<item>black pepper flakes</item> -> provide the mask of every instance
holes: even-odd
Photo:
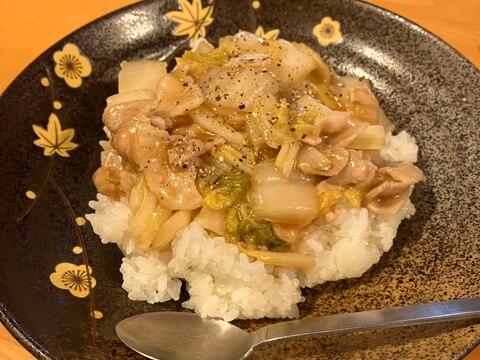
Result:
[[[239,105],[239,109],[245,109],[245,103],[244,105],[243,103]]]

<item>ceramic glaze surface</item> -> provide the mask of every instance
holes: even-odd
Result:
[[[123,318],[146,311],[182,311],[180,301],[153,305],[130,301],[121,286],[121,253],[114,245],[103,245],[83,217],[96,192],[90,177],[99,165],[99,140],[104,138],[101,119],[106,97],[116,92],[116,78],[121,60],[164,57],[200,34],[215,44],[220,37],[244,29],[265,37],[304,42],[317,50],[338,73],[364,77],[372,81],[374,90],[388,116],[395,122],[398,131],[406,130],[416,137],[420,150],[418,166],[424,171],[426,179],[415,187],[412,200],[417,209],[416,215],[402,224],[392,249],[361,278],[328,283],[304,291],[305,302],[300,304],[300,316],[306,317],[479,296],[480,260],[480,192],[477,180],[479,167],[480,74],[478,70],[454,50],[426,31],[400,17],[367,4],[351,0],[294,1],[278,0],[201,2],[197,0],[143,2],[111,14],[75,32],[48,50],[27,68],[0,98],[0,160],[3,166],[0,182],[0,225],[2,229],[0,259],[0,320],[39,359],[142,359],[118,341],[114,332],[115,324]],[[477,320],[415,327],[363,334],[297,341],[268,346],[254,353],[253,359],[385,359],[460,358],[480,340],[480,325]],[[280,320],[234,321],[240,328],[252,330]]]

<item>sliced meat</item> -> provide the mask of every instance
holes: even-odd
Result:
[[[202,205],[202,198],[196,186],[195,180],[197,174],[197,170],[194,166],[190,166],[186,169],[179,169],[168,164],[152,161],[148,165],[144,172],[147,183],[152,192],[156,195],[161,205],[171,210],[191,210],[196,209]]]
[[[305,235],[311,232],[315,229],[315,226],[311,223],[305,226],[301,226],[292,224],[288,224],[276,223],[272,222],[271,225],[274,232],[277,237],[282,240],[290,244],[295,244],[299,242]]]
[[[128,194],[134,185],[137,177],[135,170],[127,160],[121,156],[109,145],[101,154],[101,161],[102,165],[93,175],[93,180],[98,192],[118,200],[122,196]]]
[[[158,107],[155,111],[163,117],[171,118],[177,116],[184,115],[200,106],[204,101],[203,93],[190,75],[183,75],[181,80],[172,75],[168,74],[161,78],[158,84],[157,95],[159,99]]]
[[[320,169],[314,173],[322,176],[326,176],[330,177],[339,174],[342,170],[347,164],[349,159],[349,154],[347,149],[341,148],[336,148],[324,147],[320,146],[318,148],[323,155],[327,158],[330,163],[329,167],[326,170]]]
[[[364,201],[365,206],[369,209],[380,214],[392,215],[401,209],[409,196],[411,186],[423,179],[423,172],[410,163],[400,163],[400,165],[384,167],[378,170],[376,182],[381,181],[380,183],[367,192]]]
[[[129,121],[134,121],[142,123],[150,123],[150,119],[149,116],[157,106],[157,100],[134,100],[132,101],[124,102],[113,106],[107,107],[103,113],[102,120],[110,132],[114,133],[121,127],[124,122]]]
[[[422,171],[412,164],[410,163],[403,162],[396,166],[390,166],[384,167],[379,170],[379,174],[386,175],[392,178],[393,180],[411,185],[416,183],[422,180],[424,176]]]
[[[345,186],[345,185],[354,184],[366,185],[370,183],[374,178],[376,173],[377,167],[369,160],[363,159],[363,155],[362,151],[348,150],[349,155],[349,159],[347,165],[343,168],[341,172],[327,180],[333,184]]]
[[[203,144],[203,142],[196,138],[188,138],[180,137],[173,143],[170,149],[168,149],[168,159],[169,163],[175,166],[182,168],[186,168],[191,161],[196,159],[210,149]]]
[[[131,161],[140,167],[142,167],[151,160],[156,158],[161,157],[164,148],[172,139],[168,132],[146,123],[139,122],[134,120],[130,120],[123,123],[116,133],[112,133],[112,145],[120,155]]]
[[[343,111],[338,111],[330,110],[329,107],[323,116],[319,116],[314,120],[314,124],[320,129],[320,133],[328,135],[335,133],[345,128],[348,123],[349,116],[347,112]]]
[[[376,213],[387,215],[393,215],[401,209],[409,196],[409,185],[404,183],[393,181],[386,181],[371,190],[365,195],[364,204],[368,209]]]

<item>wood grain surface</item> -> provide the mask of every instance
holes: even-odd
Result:
[[[121,7],[137,2],[139,0],[111,0],[107,1],[85,0],[81,2],[50,0],[25,0],[13,1],[1,0],[0,5],[0,91],[1,94],[21,71],[46,49],[70,33],[93,20]],[[451,45],[478,67],[480,67],[480,0],[369,0],[369,2],[394,12],[424,27]],[[0,323],[0,360],[34,360],[33,356],[21,346]],[[480,360],[480,347],[476,347],[464,360]]]

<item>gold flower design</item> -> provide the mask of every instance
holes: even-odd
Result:
[[[82,82],[82,78],[89,76],[92,70],[90,62],[88,58],[80,54],[79,48],[75,45],[71,43],[67,43],[63,48],[62,51],[56,51],[53,56],[55,63],[55,74],[59,77],[64,79],[68,86],[75,88],[81,87]]]
[[[90,280],[91,288],[95,287],[96,281],[91,275],[92,270],[90,266],[88,268],[88,274],[86,265],[77,265],[65,262],[66,263],[59,263],[55,268],[55,272],[50,274],[50,282],[58,288],[68,290],[74,297],[84,298],[88,296],[90,292],[89,280]]]
[[[179,0],[179,4],[181,8],[181,11],[173,11],[169,12],[164,16],[180,25],[171,33],[175,36],[183,36],[188,35],[190,38],[190,43],[192,43],[201,36],[206,36],[206,27],[212,23],[213,19],[211,15],[213,11],[213,6],[206,6],[205,9],[202,5],[201,0],[192,0],[192,4],[187,0]]]
[[[262,26],[258,26],[255,32],[255,35],[258,37],[265,38],[263,39],[270,40],[275,40],[278,38],[280,31],[279,29],[274,29],[267,32],[265,32],[263,27]]]
[[[313,29],[313,34],[316,36],[318,41],[321,46],[327,46],[330,44],[339,42],[341,40],[342,36],[340,29],[340,24],[338,21],[334,21],[329,17],[324,17],[319,24],[316,25]]]
[[[35,145],[44,148],[44,156],[51,156],[56,153],[63,157],[69,157],[68,152],[74,149],[79,145],[70,141],[74,136],[75,132],[73,128],[62,130],[60,122],[57,116],[53,113],[50,114],[47,126],[47,130],[37,125],[32,125],[33,130],[38,137],[34,142]]]

